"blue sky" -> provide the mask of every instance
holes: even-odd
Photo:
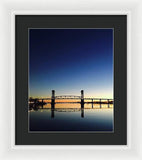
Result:
[[[72,95],[80,95],[80,90],[84,89],[85,97],[96,97],[113,98],[113,29],[30,29],[29,34],[30,39],[29,44],[29,82],[29,96],[36,97],[51,97],[51,90],[56,90],[56,95],[63,95],[67,94]]]

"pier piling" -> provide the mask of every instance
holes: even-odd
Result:
[[[81,90],[81,108],[84,108],[84,90]]]
[[[55,90],[52,90],[51,103],[51,108],[54,108],[55,106]]]
[[[93,107],[93,98],[92,100],[92,109]]]
[[[108,100],[108,109],[109,107],[109,98]]]
[[[51,118],[54,118],[55,114],[54,116],[54,108],[51,108]]]

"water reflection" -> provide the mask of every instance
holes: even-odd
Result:
[[[56,109],[56,111],[55,108],[51,108],[51,118],[54,118],[55,116],[55,111],[64,112],[63,111],[63,110]],[[84,108],[82,108],[80,109],[81,113],[81,117],[84,118]],[[65,111],[69,112],[69,109],[65,109],[64,111],[67,110]],[[75,110],[70,110],[71,112],[75,112]],[[77,111],[77,110],[76,109],[76,111]]]
[[[99,103],[97,104],[84,104],[83,108],[82,109],[81,104],[77,103],[75,104],[56,104],[52,105],[50,104],[40,105],[36,105],[30,106],[29,115],[29,130],[32,131],[113,131],[113,104],[107,105],[109,104],[101,104],[101,109]]]
[[[54,115],[54,113],[55,109],[53,108],[51,108],[51,118],[54,118],[55,113]]]
[[[80,114],[81,118],[84,118],[84,108],[88,108],[89,107],[85,104],[72,104],[73,105],[69,104],[58,104],[52,103],[54,104],[50,104],[42,105],[44,104],[39,105],[33,104],[34,105],[30,106],[30,110],[38,111],[40,109],[46,109],[50,108],[51,110],[51,118],[54,118],[55,116],[55,111],[64,112],[74,112],[78,111],[82,114]],[[102,106],[101,108],[101,104],[95,105],[93,103],[90,105],[88,106],[92,106],[89,108],[95,109],[97,105],[97,109],[98,107],[98,105],[100,105],[99,107],[101,110]],[[77,107],[74,109],[71,108],[75,108],[73,106]],[[69,109],[68,105],[69,106],[71,107]],[[109,109],[109,105],[108,103],[108,107]],[[80,107],[78,106],[80,105]],[[66,105],[67,107],[65,107]],[[84,107],[85,106],[87,107]]]
[[[84,118],[84,108],[81,108],[81,117]]]
[[[108,104],[102,104],[100,109],[100,104],[93,104],[93,108],[92,109],[92,104],[84,104],[84,108],[81,108],[81,104],[55,104],[54,107],[51,104],[47,104],[42,106],[33,105],[35,106],[29,111],[29,130],[32,131],[113,131],[113,104],[108,107]]]
[[[55,111],[60,112],[75,112],[80,111],[82,119],[83,117],[84,119],[84,106],[83,109],[81,105],[81,108],[71,109],[73,108],[55,108],[55,105],[51,105],[51,118],[54,118],[55,116]],[[39,106],[38,104],[38,106],[36,105],[35,104],[31,110],[37,111],[40,110],[40,112],[42,108],[43,110],[46,109],[50,109],[48,108],[44,108],[44,106],[43,105]]]
[[[38,105],[33,105],[28,107],[30,107],[29,116],[29,130],[32,131],[113,131],[113,104],[107,105],[109,104],[101,104],[101,108],[99,103],[97,104],[84,104],[84,108],[83,106],[82,108],[80,103],[75,103],[77,104],[58,104],[50,105],[52,104]]]

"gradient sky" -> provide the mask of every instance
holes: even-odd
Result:
[[[29,96],[36,97],[51,97],[51,90],[56,90],[56,95],[80,95],[80,90],[84,90],[85,97],[90,97],[113,98],[113,29],[29,29],[29,36],[30,39],[29,44],[29,91]]]

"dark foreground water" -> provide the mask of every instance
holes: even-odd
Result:
[[[35,109],[30,110],[29,113],[29,131],[101,131],[113,131],[113,118],[114,120],[113,113],[113,105],[111,104],[109,105],[109,109],[107,104],[102,104],[100,109],[100,104],[94,104],[92,107],[92,104],[86,104],[84,105],[84,109],[81,109],[80,104],[57,104],[55,105],[55,109],[51,109],[50,103],[43,106],[44,107],[41,106]]]

